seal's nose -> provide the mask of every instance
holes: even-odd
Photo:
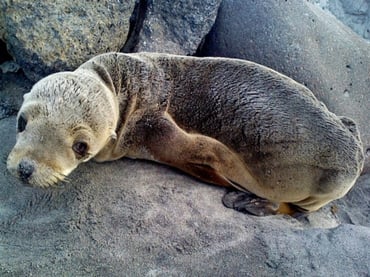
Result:
[[[21,180],[25,182],[28,182],[29,179],[32,175],[35,169],[35,168],[32,162],[27,160],[23,160],[19,163],[18,168],[18,173]]]

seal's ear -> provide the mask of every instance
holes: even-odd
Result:
[[[116,141],[117,139],[117,135],[115,131],[112,131],[111,135],[110,136],[110,140],[112,141]]]

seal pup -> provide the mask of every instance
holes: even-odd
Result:
[[[355,124],[351,119],[336,116],[317,100],[309,89],[276,71],[249,61],[225,58],[201,58],[153,53],[109,53],[94,57],[74,71],[52,74],[35,84],[30,93],[25,94],[23,104],[17,116],[17,141],[8,158],[7,165],[9,171],[26,183],[37,187],[48,187],[62,180],[81,163],[93,158],[99,162],[115,160],[124,157],[146,159],[173,166],[205,182],[237,189],[251,193],[259,197],[252,197],[246,192],[242,198],[239,194],[224,197],[224,205],[259,215],[295,212],[295,210],[314,211],[331,201],[345,195],[354,184],[362,169],[364,157],[359,134]]]

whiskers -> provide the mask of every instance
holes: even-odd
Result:
[[[33,186],[43,188],[54,188],[58,187],[58,184],[63,183],[70,183],[70,179],[65,175],[59,172],[55,171],[51,168],[47,167],[42,167],[44,168],[39,168],[38,173],[33,175],[31,181],[30,179],[30,184]]]

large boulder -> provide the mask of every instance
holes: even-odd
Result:
[[[221,0],[181,0],[169,1],[135,0],[125,1],[95,0],[87,2],[83,1],[44,1],[18,0],[12,1],[0,0],[0,39],[6,42],[8,51],[24,71],[27,77],[35,81],[53,72],[74,69],[92,56],[102,53],[112,51],[134,52],[141,51],[166,52],[176,54],[190,55],[194,54],[205,35],[209,32],[215,20]]]
[[[204,184],[167,167],[141,161],[123,160],[102,164],[89,163],[81,166],[69,176],[69,182],[56,188],[46,190],[24,187],[6,171],[5,159],[15,141],[15,117],[0,120],[1,161],[0,171],[0,276],[7,276],[366,276],[370,271],[369,257],[370,241],[370,224],[367,204],[370,198],[370,180],[362,178],[357,186],[342,200],[336,201],[323,209],[299,220],[286,216],[254,217],[225,208],[221,202],[224,189]]]
[[[268,0],[264,1],[224,0],[220,7],[218,16],[214,26],[199,52],[200,55],[209,56],[222,56],[240,58],[254,61],[272,68],[289,76],[310,88],[316,96],[326,104],[330,110],[338,115],[343,115],[353,118],[359,126],[366,156],[366,170],[370,170],[370,130],[369,126],[370,118],[370,99],[369,95],[370,81],[370,44],[340,22],[336,18],[315,5],[306,1],[282,1]]]
[[[157,1],[147,0],[141,0],[135,14],[136,18],[133,28],[133,33],[124,49],[125,52],[138,52],[142,51],[153,52],[163,52],[175,54],[192,55],[195,53],[200,43],[204,37],[210,30],[214,23],[221,0],[199,0],[173,1],[161,0]]]
[[[62,70],[73,69],[91,57],[101,53],[120,50],[126,41],[129,29],[129,20],[135,5],[135,0],[123,1],[98,0],[88,1],[50,1],[16,0],[12,1],[0,0],[0,39],[5,40],[9,52],[31,80],[35,81],[53,72]]]

